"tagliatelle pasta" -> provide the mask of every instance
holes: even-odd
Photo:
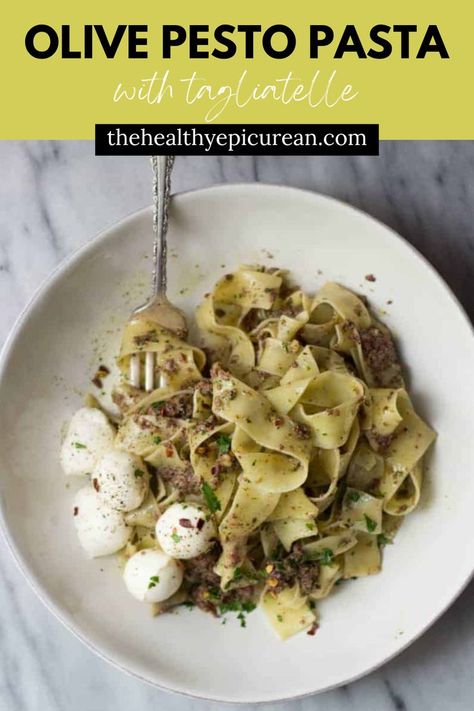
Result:
[[[139,509],[125,513],[125,525],[134,527],[123,556],[127,561],[142,549],[161,550],[179,561],[180,587],[165,600],[150,592],[159,613],[185,601],[219,615],[235,610],[243,626],[246,615],[258,602],[282,640],[306,628],[312,635],[317,627],[316,601],[327,596],[338,582],[379,572],[382,562],[381,548],[393,539],[402,519],[418,505],[422,484],[424,455],[436,436],[416,413],[404,384],[401,368],[390,332],[373,317],[364,299],[340,285],[329,281],[314,296],[292,287],[284,270],[242,265],[236,272],[223,276],[197,309],[196,318],[202,339],[198,348],[150,322],[132,322],[126,326],[118,363],[126,376],[131,355],[154,351],[162,385],[151,393],[121,383],[113,396],[121,413],[114,446],[144,461],[142,474],[150,480],[150,488]],[[150,591],[160,586],[158,574],[150,579]],[[167,519],[174,522],[165,538]]]

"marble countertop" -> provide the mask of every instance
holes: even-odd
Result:
[[[265,182],[286,184],[332,195],[363,209],[394,228],[420,250],[442,274],[473,319],[474,313],[474,179],[474,142],[388,142],[381,145],[381,156],[348,158],[212,157],[178,158],[174,172],[173,189],[179,191],[225,182]],[[44,277],[67,255],[107,225],[150,202],[151,173],[146,158],[95,157],[92,142],[2,142],[0,148],[0,339],[2,343],[17,316]],[[117,711],[165,709],[169,711],[202,711],[210,705],[160,692],[116,670],[92,654],[55,620],[37,599],[17,569],[3,541],[0,542],[0,709],[7,711]],[[420,711],[466,711],[472,708],[474,695],[474,582],[426,634],[392,662],[358,682],[323,695],[278,706],[288,711]]]

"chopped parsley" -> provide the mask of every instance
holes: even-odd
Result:
[[[278,614],[277,617],[278,622],[282,623],[283,621],[283,616],[280,614]]]
[[[370,533],[374,532],[377,527],[377,525],[375,521],[365,514],[364,513],[364,517],[367,529],[369,533]]]
[[[227,602],[219,605],[219,610],[220,614],[225,614],[231,612],[249,613],[256,609],[256,604],[252,602],[243,602],[237,600],[233,601]]]
[[[310,530],[314,530],[315,526],[314,523],[308,523],[310,522],[306,523],[306,527]]]
[[[390,544],[393,542],[383,533],[381,533],[377,535],[377,542],[379,546],[384,546],[388,544]]]
[[[236,612],[241,610],[240,605],[241,603],[237,601],[232,601],[234,602],[229,602],[223,603],[219,606],[219,610],[220,614],[225,614],[229,612]]]
[[[87,446],[82,443],[78,442],[74,442],[74,447],[77,449],[85,449],[86,447]]]
[[[186,607],[189,609],[191,609],[195,607],[195,603],[191,601],[187,600],[189,601],[183,601],[181,604],[181,605]]]
[[[243,628],[247,627],[246,626],[246,621],[245,616],[243,612],[239,612],[237,616],[237,618],[240,622],[240,626]]]
[[[152,589],[153,588],[158,584],[160,580],[159,576],[158,576],[154,575],[156,576],[151,576],[149,580],[148,589]]]
[[[245,602],[247,603],[242,603],[242,608],[244,612],[249,613],[256,609],[256,604],[251,602]]]
[[[212,513],[221,510],[221,504],[219,500],[211,486],[205,481],[202,486],[202,492],[207,506]]]
[[[251,612],[256,608],[256,604],[252,602],[243,602],[236,600],[222,603],[218,606],[219,614],[223,615],[229,612],[234,612],[238,613],[237,618],[239,621],[242,628],[246,628],[246,619],[245,615]]]
[[[145,474],[145,472],[143,470],[139,469],[135,469],[134,474],[135,477],[140,478],[144,476]]]
[[[177,531],[173,531],[173,532],[171,535],[172,540],[176,543],[179,543],[181,540],[181,536],[180,536],[175,532]]]
[[[160,436],[154,436],[153,439],[154,444],[158,445],[160,444],[162,440]]]
[[[236,567],[233,574],[232,579],[236,581],[240,580],[244,577],[243,574],[242,570],[240,567]]]
[[[212,599],[216,600],[220,600],[222,593],[219,587],[213,587],[209,589],[209,597]]]
[[[321,553],[320,558],[319,556],[319,561],[321,565],[330,565],[333,559],[334,555],[333,551],[329,548],[324,548]]]
[[[349,500],[353,502],[357,502],[360,498],[360,493],[359,493],[356,491],[351,491],[348,496]]]
[[[152,403],[151,407],[155,410],[160,410],[163,406],[165,403],[165,401],[161,400],[163,401],[159,401]]]
[[[231,438],[227,435],[223,434],[219,434],[216,440],[219,454],[220,455],[224,454],[230,451],[231,447]]]

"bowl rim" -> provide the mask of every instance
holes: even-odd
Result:
[[[33,573],[10,534],[5,517],[3,500],[0,496],[0,528],[7,547],[20,571],[33,591],[50,613],[88,649],[110,665],[156,689],[194,699],[216,703],[249,704],[281,703],[305,698],[331,690],[358,680],[373,672],[394,659],[424,634],[442,616],[464,591],[474,576],[474,566],[454,593],[419,631],[405,639],[398,649],[370,667],[342,681],[317,690],[278,698],[253,700],[239,700],[216,696],[205,696],[161,683],[146,677],[105,653],[97,647],[74,625],[66,618],[60,605],[56,603]],[[371,221],[389,233],[395,240],[403,243],[416,259],[420,260],[449,297],[474,338],[474,327],[465,309],[451,288],[427,258],[405,238],[385,223],[363,210],[337,198],[319,192],[281,184],[257,182],[241,182],[237,183],[225,183],[173,193],[173,197],[179,200],[198,194],[220,193],[238,191],[278,191],[305,195],[309,198],[321,199]],[[152,211],[152,205],[146,205],[109,224],[70,253],[43,279],[17,317],[0,351],[0,385],[3,380],[10,353],[30,312],[60,277],[91,251],[105,238],[113,239],[113,233]]]

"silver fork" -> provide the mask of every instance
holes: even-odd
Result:
[[[153,257],[153,271],[152,282],[153,294],[150,300],[132,312],[129,321],[136,322],[141,319],[151,321],[183,338],[187,337],[187,325],[183,312],[169,302],[166,295],[167,283],[167,247],[168,211],[170,196],[171,174],[174,162],[174,156],[152,156],[151,160],[153,171],[153,228],[154,234]],[[144,382],[145,390],[149,392],[155,388],[163,385],[163,376],[159,374],[159,382],[155,385],[156,356],[155,352],[146,352],[144,362]],[[130,385],[139,388],[142,381],[142,359],[141,354],[137,353],[131,356],[129,374]]]

